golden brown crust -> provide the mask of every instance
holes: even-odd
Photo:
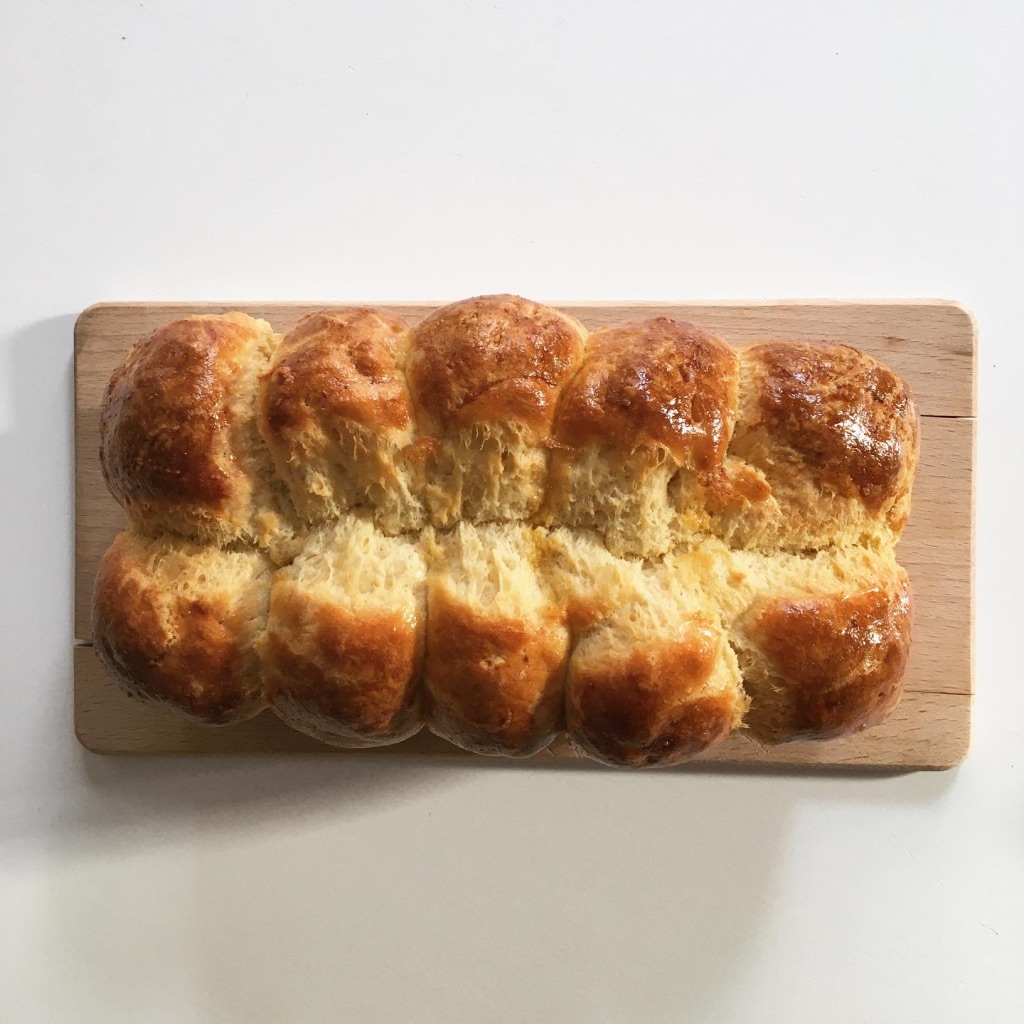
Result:
[[[431,731],[467,750],[490,755],[529,756],[546,747],[562,726],[562,696],[568,649],[568,632],[558,619],[542,619],[536,622],[483,614],[447,594],[443,588],[436,587],[430,592],[425,687],[428,706],[428,721]]]
[[[113,495],[126,506],[145,499],[190,501],[216,509],[222,505],[230,490],[230,478],[216,454],[224,447],[226,404],[217,370],[219,356],[227,348],[238,343],[247,327],[236,320],[205,317],[175,321],[155,333],[148,341],[136,344],[124,363],[114,373],[104,395],[101,411],[101,467]]]
[[[265,376],[261,396],[261,427],[268,440],[274,439],[294,456],[296,447],[293,439],[315,427],[328,431],[338,421],[349,421],[385,434],[408,429],[410,422],[410,406],[402,373],[409,328],[401,319],[382,310],[362,307],[349,309],[325,310],[306,316],[283,338],[272,367]]]
[[[406,323],[386,311],[361,307],[321,311],[303,318],[283,340],[268,371],[261,378],[259,393],[259,430],[273,458],[276,476],[286,484],[301,519],[312,524],[332,520],[352,508],[372,508],[379,526],[392,534],[422,525],[422,509],[413,491],[422,486],[420,445],[413,443],[411,408],[403,373],[409,334]]]
[[[567,731],[574,744],[589,756],[604,763],[622,767],[668,766],[686,761],[726,737],[738,723],[744,707],[739,690],[707,690],[719,654],[720,640],[708,626],[692,622],[680,637],[671,641],[652,642],[586,658],[579,649],[570,661],[566,692]]]
[[[514,295],[481,296],[452,304],[432,313],[415,329],[408,365],[408,382],[422,430],[443,434],[479,424],[512,423],[528,429],[539,439],[549,434],[559,391],[575,369],[583,353],[585,333],[582,327],[564,313]]]
[[[810,473],[821,486],[845,497],[857,497],[872,514],[891,508],[909,490],[916,466],[919,428],[915,403],[905,382],[888,368],[853,348],[778,341],[755,344],[743,350],[742,358],[750,369],[757,392],[756,421],[745,427],[769,434],[777,445],[790,447],[801,459],[803,472]],[[772,465],[759,465],[771,477]]]
[[[755,735],[770,742],[835,738],[883,721],[899,700],[911,640],[912,596],[906,573],[900,570],[897,584],[890,589],[882,587],[853,595],[774,600],[755,612],[745,631],[767,658],[768,670],[766,676],[745,679],[753,701],[745,722]]]
[[[252,605],[266,605],[261,593],[253,597],[242,592],[247,587],[269,588],[269,571],[262,580],[251,575],[222,585],[200,578],[196,587],[175,590],[173,566],[164,571],[153,560],[161,555],[161,542],[146,541],[122,532],[105,554],[97,570],[93,606],[93,641],[101,661],[126,692],[135,697],[164,703],[205,724],[224,725],[249,718],[265,706],[259,662],[252,645],[263,624],[253,617]],[[193,557],[202,551],[185,544],[179,556]]]
[[[262,648],[268,698],[274,710],[286,723],[331,744],[353,747],[370,747],[399,742],[421,729],[420,686],[424,648],[422,623],[419,617],[385,612],[352,614],[340,605],[316,601],[285,581],[274,583],[267,634]]]
[[[242,313],[188,317],[172,322],[135,346],[113,375],[102,399],[100,424],[102,472],[112,494],[136,522],[202,535],[205,522],[216,522],[228,540],[244,534],[248,530],[252,485],[245,455],[240,449],[237,382],[267,344],[266,325]]]
[[[671,452],[679,463],[705,474],[721,466],[732,431],[738,394],[736,353],[726,342],[689,324],[661,317],[597,331],[590,336],[583,364],[566,389],[557,415],[556,440],[571,447],[598,445],[631,451],[642,446],[662,447]]]

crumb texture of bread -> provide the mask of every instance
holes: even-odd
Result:
[[[707,528],[706,492],[724,486],[723,464],[733,427],[738,400],[737,355],[726,342],[691,325],[661,317],[596,332],[590,336],[583,364],[565,390],[557,415],[550,487],[547,494],[548,522],[598,530],[612,552],[626,556],[657,556]]]
[[[414,329],[408,364],[408,381],[421,432],[434,441],[423,494],[435,526],[447,527],[465,519],[474,522],[526,520],[536,513],[544,500],[547,478],[548,448],[558,398],[582,359],[587,331],[569,315],[514,295],[497,295],[470,299],[438,309]]]
[[[421,682],[424,656],[426,564],[415,541],[382,533],[369,520],[347,517],[311,536],[295,562],[273,574],[267,630],[261,641],[267,696],[272,709],[284,722],[323,741],[346,746],[375,746],[398,742],[421,729]]]
[[[259,399],[259,425],[279,475],[286,483],[292,500],[302,518],[310,524],[332,521],[350,510],[372,511],[384,531],[394,533],[422,526],[422,506],[410,490],[402,454],[412,441],[412,416],[404,374],[409,335],[408,325],[379,309],[356,308],[318,312],[304,317],[283,340],[262,380]]]
[[[425,678],[431,732],[476,753],[526,757],[546,747],[561,728],[563,716],[563,687],[570,641],[564,610],[545,586],[537,570],[538,552],[535,531],[519,524],[458,525],[454,531],[431,539],[433,570],[429,583],[427,652]]]
[[[469,751],[528,758],[564,732],[580,755],[620,768],[667,766],[691,760],[739,728],[761,744],[838,737],[878,724],[899,701],[912,633],[913,594],[894,551],[909,514],[919,446],[919,416],[907,383],[880,362],[843,344],[767,340],[740,348],[694,325],[656,316],[590,332],[570,314],[511,294],[453,302],[411,325],[393,311],[360,305],[308,314],[281,338],[268,323],[241,313],[191,316],[170,323],[133,348],[110,380],[101,405],[101,468],[128,521],[98,567],[93,604],[93,644],[126,693],[172,706],[200,723],[227,724],[268,709],[293,728],[340,747],[397,744],[423,728]]]
[[[675,764],[688,760],[722,739],[740,725],[747,703],[736,659],[717,611],[685,562],[670,566],[658,565],[642,569],[635,596],[581,633],[571,656],[566,687],[567,732],[574,745],[586,755],[610,765],[632,767]]]

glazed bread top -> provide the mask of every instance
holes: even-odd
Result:
[[[864,353],[842,346],[768,341],[737,350],[708,332],[661,317],[590,333],[571,317],[515,296],[490,296],[442,307],[412,329],[390,312],[363,308],[318,312],[304,318],[281,341],[266,323],[239,313],[190,317],[170,324],[134,348],[104,394],[101,419],[101,465],[111,491],[139,527],[211,543],[252,542],[274,554],[303,531],[355,510],[367,515],[388,535],[467,522],[516,522],[597,530],[616,554],[654,558],[705,535],[741,548],[805,550],[841,543],[894,543],[906,520],[918,449],[918,417],[909,389],[896,374]]]
[[[420,323],[413,334],[408,367],[410,390],[425,433],[440,437],[469,427],[505,424],[519,428],[537,444],[549,436],[560,392],[576,369],[583,354],[586,331],[579,322],[564,313],[512,295],[477,297],[440,308]]]

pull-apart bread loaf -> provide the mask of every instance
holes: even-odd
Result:
[[[838,345],[770,340],[738,349],[699,327],[660,317],[590,332],[570,315],[515,296],[487,296],[442,307],[414,326],[383,309],[347,308],[311,313],[281,338],[263,321],[238,313],[178,319],[135,346],[109,382],[101,413],[102,473],[129,521],[100,564],[94,598],[94,640],[103,662],[130,695],[167,703],[200,722],[225,725],[269,708],[290,726],[333,745],[367,747],[399,742],[424,727],[469,751],[528,757],[565,732],[580,753],[608,764],[635,767],[680,763],[742,728],[765,743],[838,737],[881,722],[898,702],[911,638],[910,584],[893,551],[907,518],[918,453],[918,418],[909,388],[895,373],[863,353]]]

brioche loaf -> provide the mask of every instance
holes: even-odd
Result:
[[[880,722],[898,702],[911,634],[912,593],[893,550],[907,518],[918,453],[918,418],[909,388],[893,371],[848,346],[769,341],[737,350],[707,331],[661,317],[595,331],[557,310],[506,294],[475,298],[439,309],[413,328],[385,309],[351,308],[314,312],[280,339],[268,323],[237,313],[179,319],[135,346],[111,378],[101,409],[101,467],[129,522],[99,566],[94,597],[94,640],[99,656],[129,694],[170,704],[202,723],[229,724],[269,707],[287,724],[331,744],[365,747],[399,742],[424,727],[470,751],[509,756],[533,755],[564,730],[581,753],[606,764],[636,766],[679,764],[742,727],[766,743],[837,737]]]

